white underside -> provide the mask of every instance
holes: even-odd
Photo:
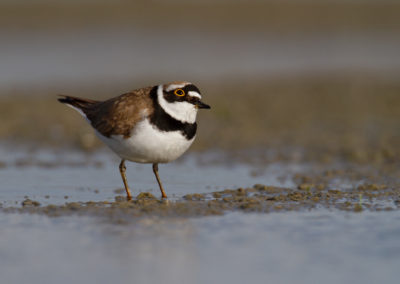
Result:
[[[195,137],[190,140],[187,140],[180,131],[172,131],[166,132],[158,130],[156,127],[151,125],[148,119],[145,119],[137,124],[134,129],[131,137],[125,139],[120,135],[114,135],[109,138],[104,136],[96,131],[96,133],[101,140],[123,159],[140,163],[167,163],[176,159],[182,155],[190,146],[193,142]]]

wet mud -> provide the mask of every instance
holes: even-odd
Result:
[[[270,182],[251,185],[246,184],[257,180],[261,176],[269,176],[271,171],[267,156],[263,151],[228,152],[212,153],[192,156],[193,161],[187,164],[174,164],[165,166],[164,172],[170,168],[169,176],[179,174],[188,185],[177,191],[171,187],[169,199],[160,199],[158,189],[151,192],[143,190],[130,201],[126,200],[124,188],[102,190],[90,188],[85,191],[64,191],[55,195],[56,188],[49,187],[35,193],[27,191],[18,199],[18,192],[10,193],[6,203],[0,204],[0,212],[11,213],[41,214],[53,217],[75,215],[93,216],[115,223],[128,223],[143,217],[177,218],[200,217],[214,215],[222,215],[229,212],[254,212],[261,213],[316,210],[323,209],[354,212],[371,211],[387,211],[400,209],[400,168],[397,162],[368,165],[345,162],[332,163],[315,161],[308,163],[284,163],[276,164],[276,172]],[[72,154],[66,155],[25,153],[16,158],[5,159],[3,163],[7,170],[19,172],[23,170],[36,169],[40,175],[56,174],[65,175],[72,169],[95,170],[93,177],[104,176],[104,183],[109,177],[103,174],[114,171],[114,161],[107,155],[99,153],[84,158],[79,154],[74,158]],[[182,172],[187,167],[192,168],[196,175],[212,177],[227,176],[227,171],[236,165],[249,165],[242,171],[247,172],[248,178],[242,187],[237,186],[227,187],[235,182],[223,180],[224,186],[214,187],[212,183],[202,189],[190,190],[189,185],[197,182]],[[148,186],[154,187],[154,182],[151,176]],[[89,184],[93,183],[84,176],[83,182]],[[117,175],[114,183],[121,182]],[[74,170],[72,176],[79,178]],[[59,185],[63,186],[66,181],[62,181]]]
[[[325,183],[316,183],[308,176],[297,176],[296,179],[303,181],[308,181],[308,183],[302,182],[294,189],[257,184],[247,188],[227,189],[204,194],[197,193],[185,195],[181,198],[175,200],[161,199],[148,192],[139,193],[134,200],[128,201],[121,195],[116,196],[114,202],[105,201],[97,202],[92,201],[86,202],[67,202],[63,205],[51,205],[43,206],[38,202],[27,198],[17,207],[2,208],[2,212],[15,213],[42,214],[52,217],[75,215],[83,215],[100,217],[115,223],[125,223],[134,221],[141,217],[151,216],[162,217],[198,217],[222,214],[233,211],[266,213],[284,211],[305,211],[324,208],[328,209],[360,212],[365,210],[374,211],[400,210],[400,187],[395,188],[384,184],[375,184],[365,183],[351,190],[339,189],[333,189]]]

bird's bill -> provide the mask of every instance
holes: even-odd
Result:
[[[196,107],[200,109],[209,109],[212,108],[208,105],[200,101],[199,100],[196,104]]]

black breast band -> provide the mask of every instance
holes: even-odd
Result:
[[[180,131],[189,141],[195,136],[197,128],[197,123],[190,123],[182,122],[172,117],[167,113],[165,111],[159,104],[157,96],[157,92],[158,86],[154,86],[150,94],[154,104],[154,113],[150,117],[151,123],[155,125],[159,130],[168,132],[169,131]]]

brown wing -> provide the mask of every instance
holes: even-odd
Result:
[[[112,135],[123,135],[124,139],[130,137],[131,132],[136,123],[137,123],[153,112],[153,103],[150,97],[150,92],[152,88],[148,86],[148,88],[139,89],[105,101],[94,104],[86,109],[85,113],[92,126],[104,136],[109,137]]]

